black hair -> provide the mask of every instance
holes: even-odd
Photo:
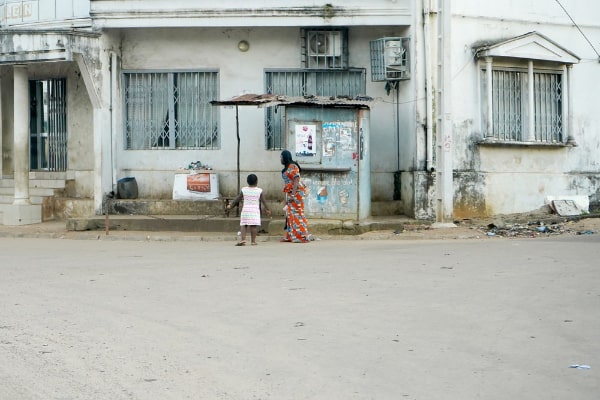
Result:
[[[288,150],[283,150],[281,154],[281,159],[284,166],[283,170],[282,168],[282,173],[286,171],[286,170],[290,164],[294,164],[298,167],[300,172],[302,171],[301,167],[300,166],[297,162],[292,159],[292,155],[290,151]]]
[[[247,183],[251,186],[256,185],[258,181],[258,179],[256,175],[254,174],[249,174],[247,177]]]

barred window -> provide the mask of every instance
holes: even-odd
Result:
[[[265,77],[266,93],[289,96],[346,96],[353,97],[366,94],[366,74],[365,69],[357,69],[335,70],[265,70]],[[275,107],[268,107],[265,112],[266,148],[272,150],[280,150],[286,147],[284,132],[285,120],[285,113]]]
[[[209,103],[219,97],[218,88],[219,76],[217,71],[196,71],[194,72],[124,72],[124,119],[125,147],[132,150],[155,149],[218,149],[220,145],[219,110]]]
[[[486,69],[482,71],[482,106],[483,121],[487,121],[485,136],[489,139],[506,142],[522,142],[559,143],[563,141],[564,118],[563,113],[563,71],[541,71],[524,69],[492,68],[492,76],[490,80]],[[491,81],[491,91],[489,86]]]

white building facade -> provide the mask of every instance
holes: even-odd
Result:
[[[542,207],[547,196],[588,195],[591,204],[598,204],[600,183],[600,119],[591,95],[600,88],[600,66],[594,45],[600,43],[599,6],[592,0],[552,2],[537,0],[524,5],[515,1],[485,7],[474,1],[347,0],[325,4],[299,0],[282,6],[280,1],[230,1],[220,4],[198,1],[118,1],[2,0],[0,59],[1,167],[0,204],[5,224],[31,223],[44,219],[103,213],[105,199],[121,178],[136,177],[140,199],[170,199],[175,172],[198,160],[218,173],[220,194],[234,197],[238,187],[236,132],[240,133],[242,177],[255,172],[269,199],[282,199],[279,154],[286,147],[285,108],[245,107],[215,107],[210,102],[246,93],[374,99],[370,112],[370,201],[394,203],[393,211],[409,216],[446,222],[459,218],[530,211]]]

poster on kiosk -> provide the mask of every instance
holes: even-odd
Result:
[[[365,109],[308,107],[287,107],[288,143],[295,159],[302,166],[302,181],[308,188],[305,200],[305,211],[307,216],[313,218],[337,218],[359,220],[370,216],[370,167],[367,144],[369,139],[368,120],[369,112]]]

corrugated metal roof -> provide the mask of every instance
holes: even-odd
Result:
[[[311,106],[334,107],[343,107],[370,108],[375,101],[373,98],[367,96],[345,97],[309,96],[303,96],[297,97],[269,94],[244,94],[225,100],[219,100],[211,101],[211,104],[220,106],[227,105],[253,105],[259,107],[269,107],[283,105],[302,105]]]

